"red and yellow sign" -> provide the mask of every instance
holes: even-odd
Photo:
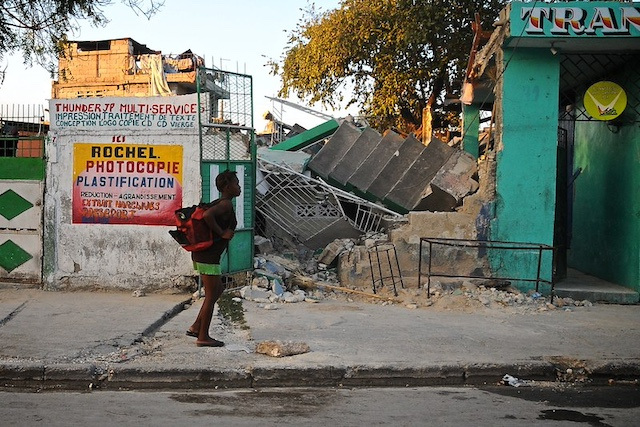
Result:
[[[75,143],[74,148],[72,221],[77,223],[130,224],[155,225],[175,225],[174,211],[180,208],[182,197],[183,147],[178,145],[97,144],[87,143]]]
[[[594,84],[588,88],[584,96],[584,105],[587,112],[590,116],[597,120],[612,120],[619,116],[625,110],[627,103],[627,97],[624,89],[615,83],[608,81],[602,81]]]

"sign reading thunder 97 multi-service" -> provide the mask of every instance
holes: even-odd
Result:
[[[67,99],[50,99],[51,130],[54,142],[56,137],[62,137],[71,142],[73,150],[72,223],[167,225],[175,225],[174,212],[180,208],[182,201],[184,157],[180,140],[198,133],[198,101],[197,94],[169,97],[148,97],[144,98],[122,97]],[[164,143],[170,134],[172,143]],[[158,142],[154,142],[154,135],[158,135]]]
[[[183,147],[175,145],[140,145],[116,144],[75,143],[74,147],[73,194],[72,210],[73,223],[132,224],[157,225],[175,225],[174,212],[180,208],[182,197],[182,169]]]
[[[197,129],[198,117],[198,107],[197,94],[172,97],[159,97],[137,98],[130,97],[114,98],[87,98],[50,101],[51,128],[61,130],[87,130],[116,131],[124,129],[142,131],[170,131],[181,130],[186,131]]]

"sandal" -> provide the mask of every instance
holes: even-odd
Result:
[[[224,346],[224,342],[213,339],[210,341],[197,341],[196,344],[199,347],[222,347]]]

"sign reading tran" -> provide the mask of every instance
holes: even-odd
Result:
[[[596,2],[545,3],[537,2],[533,8],[531,3],[515,2],[511,4],[510,22],[511,20],[510,35],[514,37],[541,36],[567,36],[571,37],[608,36],[640,36],[640,8],[632,6],[632,3]]]

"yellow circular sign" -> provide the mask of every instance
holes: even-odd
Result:
[[[608,81],[602,81],[596,83],[589,87],[585,93],[583,101],[586,110],[589,115],[595,119],[605,121],[614,119],[620,115],[626,107],[627,103],[627,97],[624,89],[615,83]]]

